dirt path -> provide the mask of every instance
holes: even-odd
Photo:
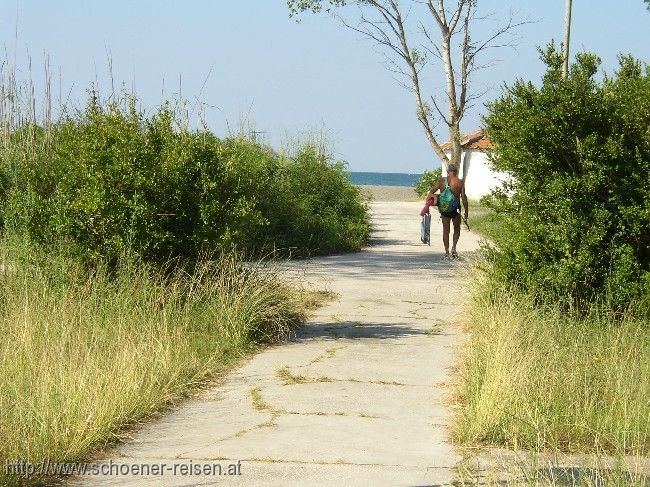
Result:
[[[160,475],[117,475],[83,478],[82,485],[398,485],[448,485],[453,479],[457,456],[446,438],[450,412],[443,402],[458,339],[457,329],[451,324],[464,298],[462,274],[466,257],[477,247],[478,237],[465,231],[459,244],[460,260],[451,261],[443,259],[439,222],[434,218],[431,247],[419,244],[419,202],[377,202],[372,205],[374,228],[372,247],[361,253],[316,259],[292,264],[287,272],[320,288],[338,293],[339,298],[318,311],[293,342],[268,349],[228,376],[224,382],[166,416],[139,429],[132,441],[119,447],[101,464],[112,465],[114,474],[122,464],[165,464]],[[212,468],[213,463],[242,472],[240,476],[182,475],[181,469]]]

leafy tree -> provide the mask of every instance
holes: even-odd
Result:
[[[567,79],[562,78],[562,56],[552,44],[540,53],[548,68],[539,88],[529,81],[520,80],[505,89],[503,96],[490,104],[485,122],[488,135],[495,144],[493,167],[511,174],[513,179],[493,195],[492,206],[507,217],[510,226],[490,254],[495,264],[495,276],[536,291],[541,295],[565,301],[569,307],[580,308],[596,299],[607,299],[616,309],[622,309],[635,299],[650,303],[650,129],[650,69],[631,56],[621,56],[619,71],[599,82],[596,77],[600,62],[597,56],[587,53],[578,54]]]

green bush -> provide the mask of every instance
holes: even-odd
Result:
[[[313,145],[304,145],[298,149],[296,154],[288,159],[282,169],[285,173],[283,177],[275,178],[270,187],[272,191],[261,204],[263,214],[267,217],[269,224],[266,230],[268,234],[277,236],[273,243],[277,246],[291,250],[293,254],[302,255],[309,253],[325,254],[342,250],[349,251],[358,249],[367,241],[369,224],[366,204],[362,202],[362,197],[359,189],[349,183],[343,163],[330,161],[328,157]]]
[[[419,196],[423,198],[427,195],[431,188],[442,176],[442,169],[443,168],[439,167],[431,171],[425,171],[419,179],[415,182],[414,187],[415,191]]]
[[[367,208],[358,190],[346,181],[343,163],[334,162],[308,145],[301,148],[295,157],[281,156],[269,148],[242,138],[220,139],[207,130],[191,131],[184,129],[174,111],[165,106],[149,118],[137,110],[134,98],[126,104],[112,103],[105,106],[92,96],[85,111],[57,122],[47,134],[40,128],[31,126],[14,131],[7,149],[0,151],[2,214],[2,224],[13,233],[25,234],[37,242],[64,241],[90,261],[113,260],[126,250],[135,251],[146,260],[164,262],[171,258],[195,259],[202,251],[226,250],[236,247],[250,253],[265,253],[274,249],[286,253],[305,255],[357,250],[366,242],[368,234]]]
[[[504,96],[488,105],[489,113],[485,120],[487,133],[496,146],[493,155],[493,168],[512,174],[512,180],[492,197],[492,208],[508,217],[509,231],[501,233],[489,255],[494,263],[495,277],[565,303],[567,307],[583,309],[594,300],[607,299],[615,309],[625,308],[633,300],[650,301],[650,130],[650,69],[629,56],[621,56],[619,72],[598,82],[596,76],[600,61],[594,54],[578,54],[566,80],[561,75],[562,57],[552,44],[541,55],[548,67],[540,87],[522,80],[507,88]]]

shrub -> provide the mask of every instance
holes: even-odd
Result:
[[[148,118],[136,108],[136,101],[131,97],[126,105],[114,102],[103,106],[93,94],[84,112],[57,122],[46,135],[40,127],[25,127],[12,132],[8,150],[0,151],[2,224],[13,233],[22,233],[41,243],[63,240],[90,261],[114,260],[124,251],[135,251],[147,261],[164,262],[170,258],[194,259],[204,251],[227,250],[236,247],[251,253],[263,254],[273,248],[304,255],[356,250],[366,242],[368,233],[367,209],[358,190],[346,181],[343,163],[335,163],[306,144],[293,158],[281,156],[269,148],[242,138],[220,139],[207,130],[189,131],[167,105]]]
[[[442,168],[440,167],[430,171],[425,171],[419,179],[415,182],[414,187],[416,193],[421,197],[425,197],[428,193],[431,188],[442,176]]]
[[[487,133],[496,146],[493,155],[493,168],[513,175],[512,181],[494,195],[493,208],[509,217],[510,231],[502,233],[490,255],[494,263],[495,277],[563,302],[569,307],[585,309],[588,302],[606,297],[616,309],[622,309],[635,299],[648,299],[650,292],[650,133],[650,69],[629,56],[621,56],[619,71],[612,77],[606,75],[602,82],[595,80],[600,60],[593,54],[578,54],[567,79],[561,76],[561,56],[552,44],[541,55],[548,67],[540,87],[519,79],[501,98],[489,104],[489,113],[485,120]]]
[[[349,183],[343,163],[331,161],[329,157],[314,145],[308,144],[298,148],[296,154],[288,158],[283,165],[284,177],[275,178],[270,185],[271,193],[266,195],[266,199],[260,202],[261,210],[268,220],[268,227],[264,229],[269,235],[276,236],[273,244],[302,256],[312,253],[321,254],[357,250],[367,242],[369,231],[368,207],[363,201],[359,188]]]

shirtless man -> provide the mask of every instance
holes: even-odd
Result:
[[[448,184],[456,200],[456,209],[447,213],[441,211],[441,216],[443,227],[443,242],[445,249],[445,257],[450,258],[449,247],[450,222],[453,222],[454,229],[453,238],[453,243],[450,256],[456,258],[458,255],[456,249],[460,234],[461,222],[461,211],[460,202],[462,199],[462,207],[466,221],[468,217],[468,202],[465,190],[464,181],[458,177],[458,167],[454,164],[450,164],[447,169],[447,178],[439,178],[437,182],[432,187],[427,196],[427,200],[434,198],[434,204],[438,204],[438,199],[440,195],[435,195],[436,191],[444,192],[447,183]]]

